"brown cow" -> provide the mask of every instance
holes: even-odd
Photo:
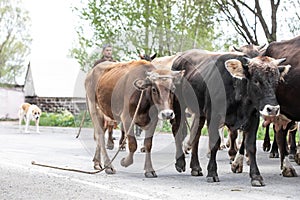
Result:
[[[111,67],[109,66],[115,62],[106,61],[96,65],[87,75],[85,82],[86,96],[88,109],[92,120],[93,122],[95,121],[96,123],[97,115],[97,110],[95,94],[96,92],[96,85],[99,77],[103,72],[105,69]],[[112,121],[107,121],[103,122],[108,130],[109,136],[107,142],[107,148],[109,149],[113,149],[114,145],[112,136],[113,128],[116,127],[116,123]],[[120,142],[122,141],[121,137]]]
[[[155,68],[150,62],[141,60],[122,63],[111,64],[100,76],[96,88],[96,97],[98,109],[96,114],[98,118],[93,120],[95,131],[95,137],[97,141],[97,147],[94,159],[94,166],[101,169],[100,160],[100,149],[104,159],[104,166],[107,168],[105,173],[115,173],[115,169],[110,163],[110,159],[105,148],[104,133],[105,130],[103,120],[107,118],[123,123],[124,129],[127,134],[129,153],[126,157],[121,160],[121,165],[127,167],[133,163],[133,155],[137,148],[137,142],[132,129],[128,130],[132,122],[145,130],[145,138],[144,143],[146,151],[146,156],[144,168],[146,177],[157,177],[157,176],[152,166],[151,157],[152,139],[158,119],[170,119],[174,118],[173,105],[173,92],[175,89],[175,84],[180,82],[183,72],[176,72],[169,70],[160,70]],[[133,117],[141,94],[143,94],[141,103],[134,120]]]
[[[280,113],[284,115],[289,119],[293,121],[300,121],[300,105],[299,103],[300,95],[299,91],[300,87],[300,48],[300,35],[294,38],[289,40],[278,42],[272,42],[265,51],[264,55],[269,56],[276,58],[283,57],[287,60],[282,64],[287,64],[291,65],[290,71],[286,75],[280,83],[277,88],[276,92],[276,96],[280,105]],[[287,157],[288,153],[286,146],[287,146],[287,142],[286,137],[289,129],[293,124],[295,122],[290,122],[286,127],[282,127],[277,129],[276,138],[277,142],[280,152],[281,164],[282,172],[283,176],[297,176],[296,172],[290,163]],[[300,157],[300,155],[296,153],[295,157]]]

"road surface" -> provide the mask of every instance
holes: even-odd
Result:
[[[112,200],[127,199],[168,199],[172,200],[195,199],[233,199],[300,199],[300,177],[288,178],[282,177],[279,167],[279,159],[268,159],[268,153],[262,151],[261,141],[258,141],[257,161],[266,186],[262,187],[251,187],[249,175],[249,168],[244,162],[244,172],[236,175],[231,172],[226,149],[218,152],[217,159],[220,182],[216,183],[207,183],[205,177],[207,173],[206,167],[208,159],[206,157],[207,137],[200,137],[200,159],[204,177],[190,177],[189,158],[187,156],[187,171],[179,174],[174,168],[174,140],[171,134],[156,133],[154,138],[152,162],[159,178],[145,179],[143,172],[144,154],[138,151],[135,155],[134,164],[126,168],[120,166],[120,160],[125,156],[127,152],[120,152],[113,164],[118,172],[113,175],[108,175],[103,172],[92,175],[47,168],[31,165],[32,160],[40,163],[91,171],[93,171],[93,157],[95,146],[92,129],[83,129],[79,139],[76,139],[77,129],[71,128],[40,127],[41,133],[34,133],[35,128],[31,127],[32,133],[19,132],[17,122],[0,122],[0,186],[0,199],[98,199],[108,199]],[[293,162],[296,171],[300,175],[300,166]],[[117,147],[109,152],[111,157],[115,154]],[[119,138],[118,130],[113,136]],[[142,142],[142,136],[138,141],[140,147]]]

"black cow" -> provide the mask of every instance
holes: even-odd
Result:
[[[290,40],[279,42],[272,42],[268,47],[263,55],[267,56],[271,56],[275,58],[284,57],[287,59],[283,64],[288,64],[292,66],[289,71],[284,78],[284,80],[278,86],[276,93],[277,98],[281,108],[280,112],[288,118],[294,121],[300,121],[300,92],[299,94],[300,86],[300,36],[297,37]],[[276,138],[277,142],[280,152],[281,163],[281,167],[283,170],[283,176],[296,176],[294,169],[285,167],[287,166],[291,166],[285,158],[288,154],[286,147],[287,142],[286,138],[288,130],[293,122],[291,122],[286,129],[282,128],[276,133]],[[300,155],[296,153],[296,157],[300,157]]]
[[[275,88],[280,78],[280,72],[284,70],[284,66],[278,68],[277,65],[281,63],[283,59],[277,60],[267,57],[257,57],[253,59],[246,58],[245,56],[233,53],[225,53],[221,54],[204,52],[200,50],[190,50],[185,52],[173,62],[172,70],[185,70],[185,75],[186,81],[184,81],[181,90],[176,92],[179,97],[179,102],[175,101],[174,105],[175,119],[172,120],[172,130],[175,137],[177,150],[176,155],[176,169],[180,172],[185,170],[185,162],[184,155],[180,146],[182,138],[184,138],[186,130],[184,120],[184,111],[187,107],[195,115],[195,119],[192,128],[190,140],[188,143],[192,149],[192,156],[190,166],[192,170],[192,175],[202,175],[202,170],[198,158],[198,143],[202,128],[206,119],[209,133],[209,146],[211,150],[211,155],[207,169],[208,171],[207,182],[219,182],[217,171],[216,155],[220,142],[220,138],[218,132],[219,125],[226,125],[229,129],[234,131],[240,129],[244,131],[246,148],[250,158],[250,172],[251,182],[253,186],[260,186],[264,185],[263,179],[256,164],[256,134],[259,123],[259,119],[260,113],[265,115],[276,116],[279,112],[279,107],[275,95]]]

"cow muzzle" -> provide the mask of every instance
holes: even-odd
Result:
[[[166,110],[162,110],[161,113],[160,111],[158,115],[159,119],[163,120],[167,120],[172,119],[176,116],[175,115],[173,111],[174,110],[167,109]]]
[[[280,106],[278,105],[274,106],[267,104],[269,105],[265,105],[264,109],[261,111],[260,112],[261,115],[266,116],[278,116],[280,113]]]

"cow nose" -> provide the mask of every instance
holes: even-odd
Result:
[[[175,115],[174,114],[173,110],[164,110],[160,112],[159,117],[161,119],[165,120],[169,119],[173,119]]]
[[[261,113],[262,114],[266,116],[278,116],[280,112],[280,107],[279,105],[275,106],[270,105],[266,105]]]

